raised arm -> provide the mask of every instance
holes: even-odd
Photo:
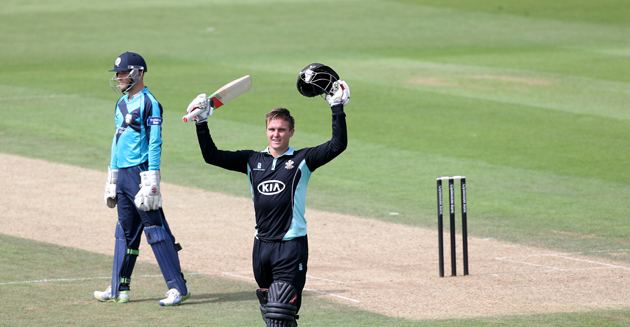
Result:
[[[327,163],[343,152],[346,148],[348,143],[347,134],[346,117],[343,106],[349,102],[350,94],[350,89],[346,82],[340,80],[338,82],[338,88],[333,95],[326,96],[326,100],[331,107],[332,113],[332,136],[330,140],[316,147],[312,148],[306,158],[306,163],[312,171]]]
[[[209,130],[207,120],[212,114],[213,109],[209,103],[205,94],[199,94],[196,98],[191,101],[187,108],[187,114],[195,110],[201,110],[193,119],[195,121],[197,136],[201,152],[205,162],[222,168],[247,174],[247,164],[249,157],[254,152],[250,150],[232,151],[226,151],[217,149]]]
[[[202,155],[206,163],[226,169],[243,173],[247,173],[247,165],[248,159],[254,151],[249,150],[231,151],[218,150],[212,138],[206,121],[196,124],[197,137]]]

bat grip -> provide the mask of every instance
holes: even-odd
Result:
[[[189,113],[185,115],[182,117],[182,121],[186,123],[190,121],[190,120],[198,115],[202,110],[200,109],[194,109]]]

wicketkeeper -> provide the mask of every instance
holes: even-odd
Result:
[[[309,179],[315,170],[330,161],[344,151],[347,145],[347,133],[344,106],[349,100],[350,88],[331,68],[320,64],[312,64],[301,70],[298,82],[298,90],[305,96],[323,95],[332,110],[332,137],[329,141],[314,147],[295,149],[289,146],[289,142],[294,133],[294,119],[286,108],[277,108],[268,113],[265,120],[268,146],[261,151],[248,150],[226,151],[217,149],[210,135],[207,120],[211,112],[207,97],[201,94],[190,103],[186,112],[201,108],[203,112],[195,118],[198,141],[205,162],[222,168],[247,174],[253,198],[256,220],[256,232],[253,248],[253,271],[259,289],[255,292],[260,302],[260,310],[267,326],[282,327],[296,327],[307,270],[308,258],[307,223],[305,216],[306,194]]]
[[[94,296],[97,300],[128,303],[131,277],[139,251],[139,246],[143,230],[156,258],[168,288],[165,298],[158,302],[163,306],[179,305],[190,296],[184,277],[181,271],[178,250],[182,248],[176,243],[167,223],[162,207],[160,188],[160,168],[162,137],[162,106],[144,84],[143,78],[147,70],[146,62],[138,53],[126,52],[116,58],[113,69],[112,87],[123,93],[115,105],[114,120],[116,129],[111,148],[111,157],[104,197],[106,205],[111,208],[118,207],[118,220],[115,231],[115,242],[111,284],[105,291],[95,291]]]

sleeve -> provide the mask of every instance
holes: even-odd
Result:
[[[230,170],[247,174],[248,170],[247,164],[250,156],[256,152],[252,150],[226,151],[217,149],[217,148],[213,141],[206,121],[196,126],[197,135],[201,152],[206,163]]]
[[[114,112],[114,125],[115,129],[114,134],[112,141],[111,147],[110,158],[110,168],[113,169],[118,169],[117,162],[117,137],[118,127],[116,123],[116,116],[117,104],[116,104]]]
[[[332,138],[327,142],[315,147],[310,148],[305,158],[307,165],[311,171],[315,171],[319,167],[327,163],[339,155],[346,149],[348,140],[347,135],[346,116],[343,110],[343,105],[337,105],[332,107]]]
[[[112,140],[111,151],[110,168],[113,169],[118,169],[117,165],[116,148],[116,136],[115,134]]]
[[[147,113],[146,126],[149,139],[148,152],[149,170],[160,170],[162,143],[162,108],[160,103],[152,99],[149,101],[150,105],[148,108]]]

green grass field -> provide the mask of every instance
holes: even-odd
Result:
[[[188,285],[196,291],[186,304],[176,308],[159,307],[157,303],[164,289],[162,277],[157,266],[143,263],[138,264],[134,273],[134,288],[131,304],[99,303],[92,299],[90,291],[101,288],[107,284],[111,258],[80,250],[0,235],[0,244],[4,254],[0,259],[3,268],[0,272],[0,288],[3,294],[11,295],[10,301],[4,301],[0,315],[0,326],[171,326],[248,326],[263,325],[257,308],[258,303],[250,285],[225,279],[187,273]],[[588,326],[592,325],[625,326],[630,320],[628,313],[623,311],[599,311],[591,313],[504,317],[468,320],[416,321],[391,318],[324,301],[308,293],[304,297],[300,326],[437,326],[444,327],[463,326],[530,326],[534,324],[541,326]]]
[[[604,256],[607,251],[630,248],[630,206],[630,179],[627,134],[630,129],[630,4],[622,0],[584,1],[327,1],[215,0],[94,2],[71,0],[49,2],[8,0],[0,13],[0,61],[0,151],[106,171],[113,128],[112,111],[117,95],[107,87],[112,63],[118,54],[129,49],[139,52],[148,60],[147,84],[165,107],[163,180],[248,197],[245,177],[202,164],[193,127],[179,122],[186,105],[197,93],[208,92],[243,74],[253,75],[254,89],[211,117],[211,127],[219,146],[226,149],[264,148],[264,113],[277,106],[289,107],[297,120],[294,147],[310,146],[327,140],[330,134],[329,112],[323,100],[302,98],[294,88],[298,70],[315,60],[333,66],[352,87],[352,100],[347,108],[350,143],[347,152],[314,175],[309,192],[309,207],[434,228],[436,175],[467,175],[471,235]],[[108,319],[115,311],[89,302],[89,291],[102,281],[89,280],[78,283],[0,285],[0,291],[22,292],[29,302],[2,309],[1,325],[66,325],[78,316]],[[482,321],[408,322],[381,317],[309,298],[304,314],[319,317],[303,321],[304,326],[430,325],[553,325],[572,326],[628,324],[630,311],[496,318]],[[150,300],[132,309],[136,325],[145,325],[144,318],[168,323],[172,317],[193,317],[189,325],[248,325],[258,312],[244,285],[201,275],[192,279],[200,285],[221,285],[226,301],[210,300],[158,318]],[[71,263],[51,272],[51,262],[38,260],[41,251],[71,251],[25,242],[31,250],[19,255],[20,240],[2,237],[2,251],[24,258],[24,269],[3,269],[0,282],[72,276]],[[79,303],[80,311],[62,301],[47,307],[47,303],[67,290]],[[110,260],[85,253],[78,254],[106,271]],[[11,312],[22,305],[30,308],[26,316]],[[209,323],[217,310],[225,316]],[[79,276],[92,276],[94,270],[86,269]],[[150,288],[144,296],[151,298],[157,293]],[[615,259],[630,262],[629,254]],[[55,275],[40,276],[42,269]],[[41,295],[48,288],[55,294]]]

